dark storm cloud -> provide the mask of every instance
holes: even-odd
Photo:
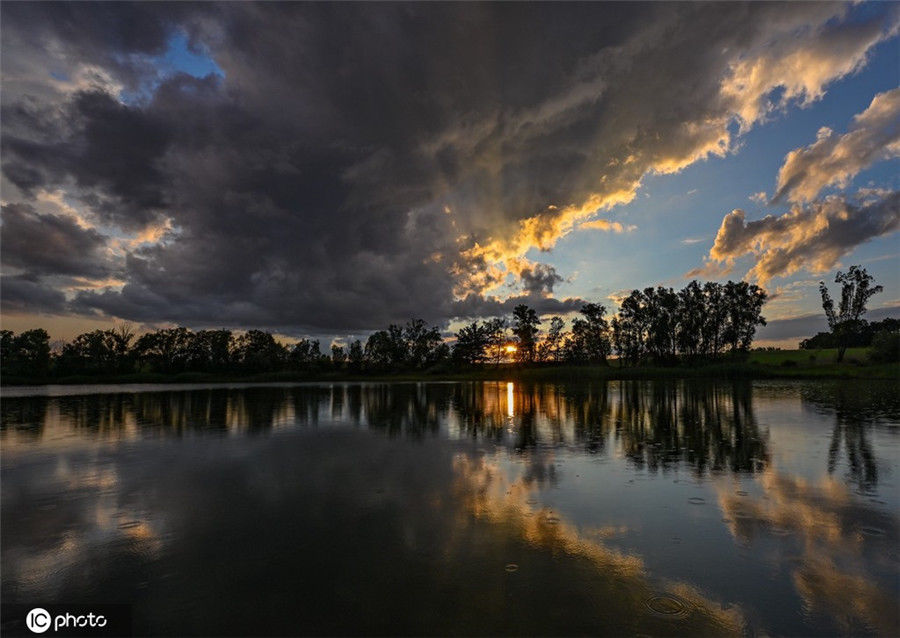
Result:
[[[481,317],[509,315],[518,304],[525,304],[535,309],[539,316],[565,314],[578,311],[587,302],[583,299],[575,298],[558,299],[551,297],[527,294],[514,296],[503,299],[493,296],[484,296],[471,293],[461,300],[454,303],[451,312],[453,317],[461,319],[469,319]]]
[[[34,208],[26,204],[10,204],[2,206],[2,224],[3,242],[0,257],[3,265],[25,270],[32,276],[59,275],[100,278],[110,276],[110,265],[105,254],[106,238],[95,230],[82,228],[73,217],[37,213]]]
[[[4,137],[4,171],[9,180],[29,195],[41,187],[52,187],[71,178],[82,193],[82,198],[102,220],[127,228],[140,226],[151,221],[165,204],[163,189],[164,176],[159,166],[162,153],[167,149],[170,134],[169,123],[141,109],[125,106],[106,92],[78,92],[65,107],[67,120],[72,123],[59,139],[59,130],[41,131],[48,140],[34,141],[10,134]],[[6,115],[15,123],[20,114],[8,108]]]
[[[0,306],[3,312],[18,313],[48,313],[53,314],[63,312],[66,308],[66,300],[65,295],[54,287],[24,276],[15,276],[3,275],[0,279]]]
[[[135,88],[153,72],[145,57],[164,53],[169,31],[189,5],[178,3],[116,3],[44,2],[14,2],[4,4],[2,11],[5,85],[12,71],[13,85],[33,82],[29,88],[34,89],[42,78],[24,76],[28,73],[54,73],[58,76],[68,76],[75,73],[80,64],[106,70],[127,86]],[[50,59],[53,64],[52,68],[40,68],[40,63]]]
[[[155,240],[119,243],[124,287],[77,292],[70,309],[137,320],[269,327],[288,332],[363,331],[418,315],[431,322],[508,310],[522,300],[547,313],[576,309],[582,301],[545,298],[563,278],[549,265],[528,263],[524,253],[535,247],[547,250],[596,210],[629,200],[644,173],[672,171],[730,148],[729,123],[738,115],[751,127],[762,97],[783,79],[761,51],[795,51],[828,37],[825,24],[844,10],[835,5],[497,4],[390,5],[261,3],[182,4],[3,4],[3,175],[16,202],[61,189],[91,222]],[[186,33],[192,46],[212,56],[225,77],[162,76],[154,62],[176,30]],[[501,300],[460,285],[460,277],[473,263],[502,278],[512,261],[521,295]],[[840,54],[855,64],[891,26],[883,11],[858,27]],[[739,69],[723,51],[744,51],[760,87],[725,92],[723,81]],[[808,77],[802,63],[787,95],[799,100],[845,70]],[[840,65],[811,56],[809,69]],[[21,265],[27,273],[40,270],[38,262]],[[12,232],[4,227],[4,250]]]
[[[536,264],[532,267],[526,267],[520,273],[524,289],[528,294],[552,293],[555,285],[565,280],[558,274],[555,268],[546,264]]]

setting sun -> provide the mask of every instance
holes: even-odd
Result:
[[[510,344],[505,347],[505,351],[508,353],[513,353],[517,351],[517,350],[516,346]]]

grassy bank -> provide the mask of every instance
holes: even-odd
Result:
[[[855,348],[847,351],[843,362],[837,364],[837,349],[754,351],[744,360],[730,360],[694,366],[683,365],[668,367],[641,366],[621,368],[615,360],[607,366],[572,366],[545,364],[526,367],[515,365],[488,366],[474,370],[372,375],[353,374],[335,371],[315,373],[279,372],[248,375],[226,375],[189,372],[172,375],[153,373],[135,373],[122,375],[74,376],[54,378],[20,378],[4,376],[1,380],[3,385],[86,384],[125,384],[271,382],[386,381],[422,381],[501,380],[512,379],[550,381],[586,379],[723,378],[775,379],[780,378],[806,379],[851,378],[900,380],[900,364],[876,364],[869,362],[867,348]]]

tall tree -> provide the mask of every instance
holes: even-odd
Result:
[[[514,324],[512,330],[518,340],[518,348],[517,355],[519,360],[528,363],[535,361],[537,338],[539,330],[540,321],[535,310],[524,304],[518,304],[513,311],[513,316]]]
[[[838,354],[837,361],[841,362],[848,346],[848,336],[859,329],[862,317],[867,311],[866,305],[871,297],[883,291],[883,287],[879,285],[873,286],[874,278],[861,266],[853,265],[846,274],[838,270],[834,282],[841,284],[841,298],[836,312],[834,303],[824,282],[820,282],[819,286],[824,310],[831,330],[835,337],[838,344]]]
[[[127,323],[120,323],[108,331],[111,340],[114,360],[113,365],[115,372],[119,373],[131,371],[132,366],[130,346],[135,334],[131,324]]]
[[[609,324],[605,318],[605,306],[593,303],[589,303],[582,306],[580,311],[583,317],[573,319],[572,330],[567,342],[566,353],[568,359],[575,362],[605,364],[612,347],[609,334]]]
[[[488,340],[487,325],[481,325],[476,321],[461,328],[456,334],[456,343],[453,350],[453,356],[456,361],[463,364],[477,364],[483,362],[487,356],[486,351],[488,344]]]
[[[360,340],[355,340],[349,345],[348,359],[351,370],[357,372],[361,370],[364,362],[364,354],[362,345]]]
[[[723,285],[717,282],[706,282],[703,287],[705,302],[705,318],[702,329],[703,352],[713,357],[718,356],[724,342],[723,334],[725,329],[727,318],[727,308],[725,303]]]
[[[93,331],[77,335],[72,341],[64,345],[58,359],[59,370],[64,374],[95,374],[110,373],[114,371],[115,357],[115,343],[109,331],[97,329]],[[135,346],[135,353],[140,357],[144,352],[141,347],[148,344],[155,333],[149,333],[142,337]]]
[[[613,337],[617,352],[625,363],[636,364],[643,358],[647,350],[647,333],[649,325],[648,316],[646,305],[642,292],[638,290],[634,290],[621,302],[619,314],[613,325]]]
[[[676,355],[676,340],[678,317],[678,298],[673,289],[659,286],[655,288],[648,287],[643,292],[644,312],[646,317],[647,333],[647,350],[654,360],[659,363],[672,363]]]
[[[331,360],[334,367],[339,368],[343,367],[343,365],[346,359],[346,355],[343,346],[336,344],[332,344],[331,349]]]
[[[703,289],[697,281],[693,280],[678,293],[678,315],[679,319],[676,336],[677,343],[680,353],[690,359],[694,359],[700,353],[702,340],[703,326],[705,318],[705,307]]]
[[[767,297],[766,293],[756,285],[752,285],[744,281],[736,282],[728,281],[724,287],[724,300],[727,317],[726,325],[723,335],[732,352],[744,351],[748,350],[752,342],[757,325],[766,325],[766,321],[761,315],[762,307]]]
[[[287,353],[283,345],[277,342],[270,333],[254,329],[242,334],[235,340],[234,357],[236,363],[246,372],[260,372],[271,371],[280,369],[287,358]]]
[[[439,347],[443,344],[439,329],[435,327],[428,327],[425,321],[421,319],[415,319],[409,321],[406,325],[403,333],[406,346],[406,352],[405,359],[408,366],[417,369],[423,369],[437,362],[441,358],[443,350]]]
[[[548,358],[552,358],[554,362],[559,362],[560,358],[562,344],[564,339],[564,332],[565,322],[560,316],[553,316],[550,320],[550,326],[545,341]]]
[[[12,331],[4,330],[0,339],[0,367],[5,375],[32,377],[45,377],[49,373],[50,361],[49,335],[44,329],[31,329],[16,336]]]
[[[392,324],[385,330],[380,330],[371,334],[367,340],[365,347],[365,357],[368,364],[377,369],[394,369],[403,367],[406,363],[407,349],[403,333],[403,329],[399,326]]]
[[[507,338],[507,332],[508,323],[506,318],[494,318],[486,322],[483,327],[485,334],[489,359],[495,364],[499,364],[503,356]]]

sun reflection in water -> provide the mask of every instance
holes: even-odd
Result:
[[[507,382],[507,414],[511,419],[514,415],[514,382]]]

